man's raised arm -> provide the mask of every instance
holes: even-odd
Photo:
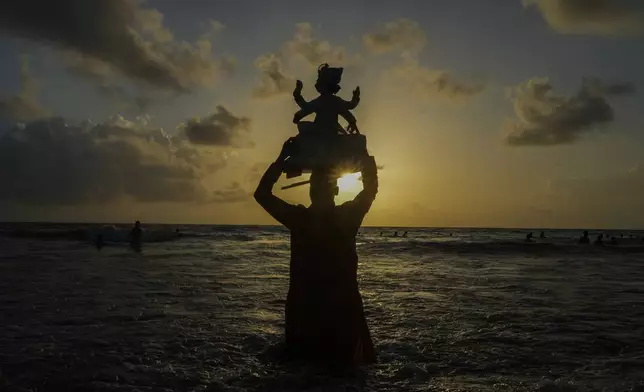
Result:
[[[376,197],[378,190],[378,183],[377,166],[374,157],[368,156],[365,160],[362,170],[362,175],[363,189],[351,203],[354,205],[361,221],[367,213]]]
[[[254,194],[255,200],[276,220],[288,228],[290,228],[298,210],[297,207],[285,202],[273,194],[273,187],[280,177],[283,170],[284,161],[288,156],[288,148],[292,142],[290,138],[285,144],[280,155],[276,161],[272,163],[262,177]]]

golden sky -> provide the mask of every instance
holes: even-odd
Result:
[[[77,2],[64,0],[36,12],[20,6],[0,9],[0,132],[0,220],[199,223],[228,224],[275,224],[252,198],[255,185],[270,162],[276,158],[285,139],[298,133],[291,120],[297,108],[291,95],[296,79],[304,81],[304,97],[313,100],[316,68],[322,63],[345,67],[340,95],[347,100],[356,86],[361,87],[362,101],[354,112],[371,153],[381,167],[379,194],[364,224],[391,226],[562,227],[644,227],[644,192],[642,88],[644,7],[638,2],[566,2],[558,0],[479,2],[404,1],[375,3],[363,1],[313,3],[286,1],[267,5],[248,0],[232,2],[189,2],[114,0],[76,9]],[[356,177],[343,179],[338,203],[355,197],[361,186]],[[275,192],[290,202],[308,205],[307,187]]]

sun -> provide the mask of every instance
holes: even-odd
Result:
[[[337,181],[338,187],[340,192],[354,192],[358,191],[361,186],[360,173],[348,173],[340,177]]]

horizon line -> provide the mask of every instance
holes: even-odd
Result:
[[[420,229],[451,230],[466,229],[495,230],[572,230],[582,230],[639,231],[644,231],[644,228],[617,228],[595,227],[531,227],[525,226],[505,227],[483,226],[421,226],[417,225],[407,226],[385,225],[364,225],[359,228],[375,228],[398,229],[411,229],[415,228]],[[130,225],[134,223],[130,221],[124,222],[107,222],[85,221],[9,221],[0,221],[0,225],[15,224],[54,224],[77,225]],[[179,223],[157,222],[151,221],[149,222],[142,222],[143,226],[147,225],[182,226],[248,226],[271,227],[284,227],[280,224],[254,224],[248,223],[242,224],[220,223]]]

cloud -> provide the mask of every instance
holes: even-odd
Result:
[[[29,71],[28,57],[23,56],[20,70],[21,90],[19,93],[10,98],[0,98],[0,119],[15,121],[29,121],[49,115],[49,111],[42,106],[39,100],[35,80]]]
[[[294,37],[285,43],[282,51],[285,56],[299,56],[305,59],[308,63],[316,68],[323,63],[328,63],[334,66],[350,66],[359,60],[359,56],[353,55],[349,55],[344,47],[332,45],[329,41],[321,40],[314,37],[314,28],[310,23],[304,22],[296,24],[296,29]]]
[[[576,143],[584,133],[590,132],[597,126],[606,125],[614,120],[614,112],[605,97],[631,94],[636,90],[631,83],[613,84],[607,84],[596,78],[584,78],[580,90],[570,98],[552,93],[553,88],[548,78],[530,80],[515,89],[514,108],[518,120],[509,122],[506,126],[507,135],[506,141],[509,145],[518,146],[550,146]]]
[[[268,54],[259,57],[255,62],[255,66],[260,72],[260,84],[253,89],[253,96],[257,98],[266,98],[292,92],[295,86],[295,78],[285,74],[283,70],[282,60],[276,54]]]
[[[13,126],[0,139],[0,201],[32,205],[53,205],[64,206],[105,204],[124,201],[145,203],[168,202],[189,202],[202,203],[232,201],[236,187],[214,190],[205,187],[203,179],[220,171],[228,164],[226,152],[201,151],[180,138],[173,138],[161,129],[150,126],[146,118],[129,121],[118,115],[100,123],[85,122],[70,125],[63,118],[48,118]]]
[[[397,19],[383,24],[376,30],[363,35],[363,43],[368,52],[375,55],[390,53],[400,54],[402,62],[385,71],[384,75],[395,81],[397,85],[403,84],[406,89],[414,91],[428,100],[439,98],[453,100],[464,100],[480,93],[485,89],[485,85],[482,81],[470,82],[459,80],[448,70],[430,68],[420,65],[418,56],[427,44],[427,36],[418,23],[408,19]]]
[[[187,121],[179,127],[183,135],[193,144],[198,145],[246,148],[255,146],[253,142],[249,139],[249,135],[251,124],[251,120],[246,117],[238,117],[221,105],[217,105],[215,112],[203,118],[195,118]]]
[[[416,55],[426,46],[427,38],[425,33],[416,22],[408,19],[399,19],[384,24],[376,31],[369,33],[363,35],[363,44],[370,53],[375,54],[383,54],[393,52],[398,52],[402,54]]]
[[[341,66],[347,68],[356,68],[360,66],[361,57],[357,54],[350,55],[343,46],[334,46],[329,41],[317,39],[314,35],[315,30],[311,24],[306,22],[297,24],[294,36],[283,44],[278,52],[264,54],[256,59],[255,66],[260,73],[259,85],[253,89],[253,97],[258,98],[268,98],[284,94],[291,93],[295,86],[295,78],[289,75],[285,70],[291,63],[297,60],[304,60],[311,70],[317,70],[318,66],[325,63],[335,66]]]
[[[447,70],[432,69],[419,65],[418,62],[411,60],[406,60],[403,64],[395,67],[388,73],[396,79],[404,81],[413,89],[428,99],[443,98],[453,100],[462,100],[467,99],[482,92],[485,88],[485,84],[478,82],[468,83],[457,79]]]
[[[523,0],[524,6],[536,6],[550,26],[555,30],[562,33],[577,34],[608,35],[626,35],[641,34],[644,30],[644,3],[640,0]]]
[[[170,98],[174,93],[164,90],[145,88],[128,83],[121,78],[115,70],[103,61],[77,52],[69,51],[65,51],[61,53],[67,71],[73,75],[91,82],[96,86],[98,92],[103,96],[125,109],[135,109],[139,113],[146,113],[152,103],[160,100],[160,98]]]
[[[234,182],[225,188],[220,190],[214,191],[211,201],[217,203],[234,203],[250,201],[252,193],[243,187],[237,182]]]
[[[114,73],[159,88],[182,93],[203,85],[212,85],[222,73],[230,71],[234,63],[230,58],[214,60],[211,40],[215,32],[221,31],[221,24],[211,22],[210,30],[192,43],[177,40],[169,30],[163,26],[163,16],[158,10],[141,8],[137,0],[85,1],[77,0],[62,0],[54,2],[25,0],[4,2],[0,6],[0,29],[15,35],[32,39],[87,56],[95,60],[81,63],[92,75]]]

